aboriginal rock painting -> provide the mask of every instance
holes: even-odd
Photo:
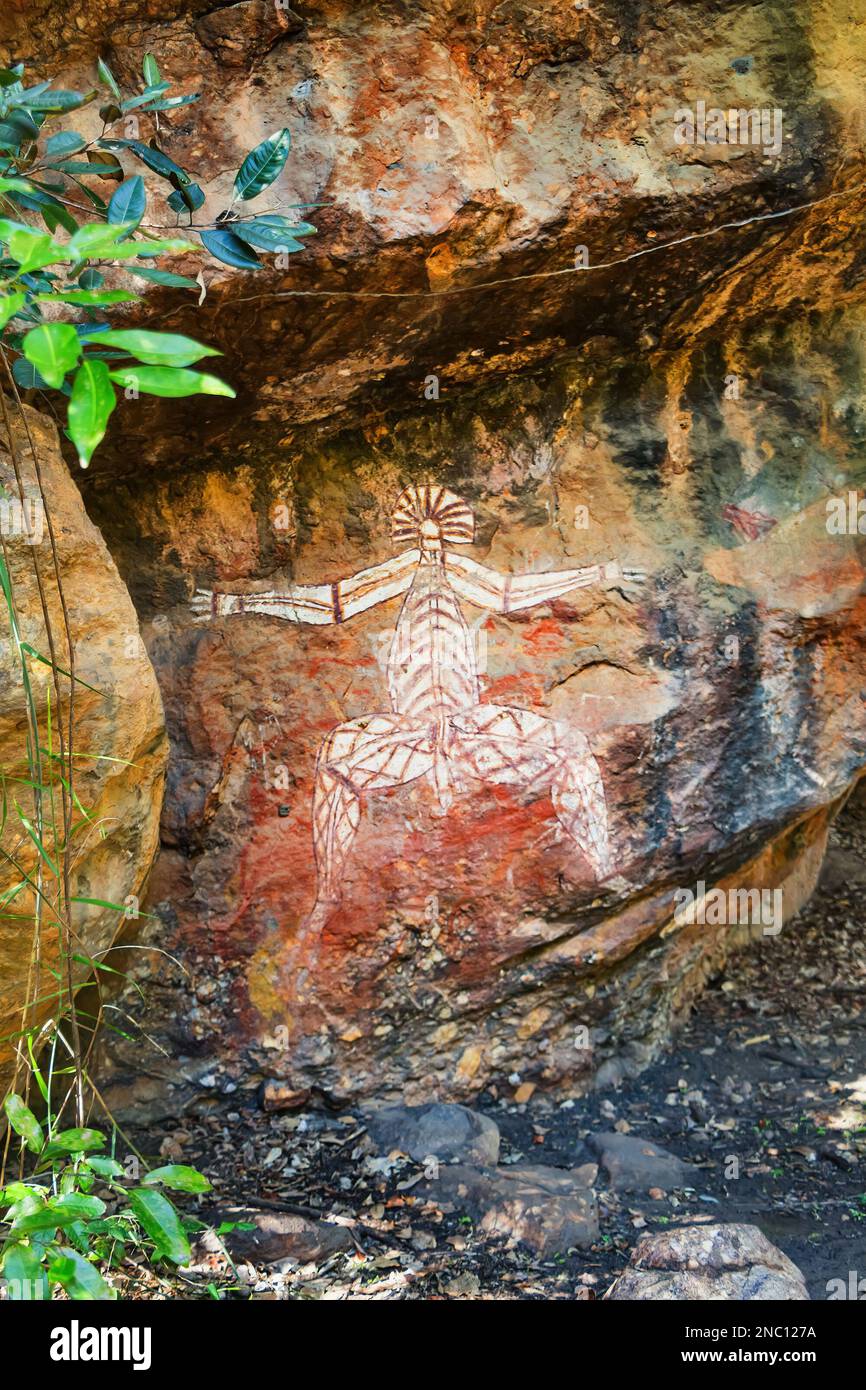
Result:
[[[502,574],[450,548],[474,540],[474,516],[465,501],[442,486],[405,488],[392,513],[392,540],[405,548],[392,559],[335,582],[318,585],[291,584],[274,591],[245,595],[197,590],[191,606],[200,619],[240,614],[263,614],[305,624],[340,624],[373,607],[404,595],[387,660],[389,707],[341,723],[328,734],[318,752],[313,807],[313,836],[317,875],[317,900],[301,927],[301,937],[320,930],[340,901],[343,872],[359,826],[365,797],[429,778],[442,816],[447,814],[457,792],[471,782],[513,785],[528,794],[549,792],[558,821],[601,880],[611,872],[605,794],[599,770],[583,732],[527,709],[485,702],[481,696],[474,643],[459,603],[506,615],[558,598],[574,589],[604,582],[632,584],[642,576],[615,563],[542,573]]]

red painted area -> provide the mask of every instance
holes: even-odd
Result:
[[[296,938],[317,897],[311,814],[317,750],[338,723],[388,707],[385,676],[369,645],[381,630],[381,618],[312,635],[259,622],[228,626],[197,650],[196,692],[200,717],[187,717],[207,746],[214,788],[207,796],[204,852],[195,860],[192,892],[177,905],[182,931],[208,955],[265,980],[274,1006],[302,1030],[316,1032],[315,1010],[298,1008]],[[393,989],[397,964],[410,976],[432,916],[436,919],[438,958],[430,972],[418,975],[418,987],[482,988],[503,964],[537,943],[531,921],[549,916],[551,897],[589,902],[596,892],[592,870],[556,822],[549,794],[469,781],[456,789],[448,815],[440,816],[431,781],[425,778],[409,785],[363,795],[360,826],[342,875],[343,898],[326,922],[313,975],[332,1015],[352,1019],[381,1007],[383,989]],[[517,670],[482,678],[483,702],[545,711],[551,664],[573,648],[573,631],[552,616],[520,623]],[[262,1020],[239,984],[236,1024],[252,1036],[262,1030]],[[279,767],[289,770],[289,787],[274,786],[273,773]]]

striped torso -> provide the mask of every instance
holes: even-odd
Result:
[[[455,595],[449,584],[438,555],[421,560],[402,606],[388,659],[388,687],[393,711],[417,721],[439,719],[452,712],[469,708],[479,702],[479,687],[473,641]]]

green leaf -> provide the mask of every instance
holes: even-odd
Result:
[[[94,256],[111,255],[116,254],[116,244],[120,237],[135,229],[135,223],[123,223],[113,224],[98,223],[82,225],[70,240],[67,248],[72,259],[81,260]]]
[[[12,365],[12,374],[17,385],[26,390],[35,389],[49,389],[49,385],[33,366],[25,358],[21,357],[15,360]]]
[[[89,341],[106,346],[119,348],[135,356],[142,362],[150,365],[176,367],[184,367],[204,357],[222,355],[217,349],[201,344],[186,336],[141,329],[110,329],[89,335]]]
[[[12,148],[16,148],[24,142],[31,141],[38,139],[40,129],[28,110],[8,110],[5,114],[3,123],[0,129],[0,140]]]
[[[40,1162],[49,1157],[72,1153],[79,1153],[103,1147],[105,1143],[105,1135],[99,1130],[88,1128],[71,1128],[52,1136],[43,1153],[40,1157]]]
[[[179,1164],[170,1164],[153,1170],[144,1177],[143,1182],[146,1186],[160,1184],[175,1190],[190,1193],[203,1193],[211,1190],[212,1186],[208,1179],[193,1167]]]
[[[48,1298],[48,1282],[39,1257],[34,1249],[29,1246],[15,1244],[8,1249],[2,1263],[3,1276],[6,1281],[7,1296],[10,1300],[21,1301],[33,1301]]]
[[[146,1233],[154,1242],[157,1255],[179,1265],[190,1260],[190,1248],[175,1208],[162,1194],[146,1187],[141,1187],[130,1190],[129,1200],[132,1210]]]
[[[282,227],[277,227],[256,219],[249,222],[237,222],[232,224],[233,233],[245,242],[272,252],[282,252],[301,251],[305,249],[304,244]]]
[[[9,321],[25,304],[25,295],[21,292],[14,292],[0,297],[0,331],[4,328]]]
[[[15,178],[0,177],[0,192],[10,191],[27,192],[32,191],[32,185],[23,179]]]
[[[71,1221],[85,1221],[101,1217],[106,1209],[105,1203],[98,1197],[73,1191],[56,1198],[49,1199],[48,1206],[56,1213],[62,1216],[64,1226]]]
[[[134,229],[132,224],[109,225],[98,223],[81,226],[64,249],[68,253],[64,258],[78,260],[93,258],[113,259],[136,257],[145,255],[149,256],[193,250],[195,244],[179,239],[170,239],[163,241],[118,241]]]
[[[71,1299],[78,1301],[109,1301],[115,1298],[115,1292],[104,1280],[96,1267],[71,1247],[61,1247],[58,1256],[52,1260],[48,1270],[48,1277],[51,1282],[58,1283],[63,1287]]]
[[[56,864],[47,851],[37,830],[21,809],[16,800],[15,805],[17,814],[28,835],[36,847],[40,855],[55,877],[59,879],[60,875]]]
[[[101,1217],[106,1210],[105,1203],[98,1197],[72,1192],[56,1197],[52,1197],[39,1209],[16,1218],[13,1222],[12,1228],[16,1235],[69,1227],[79,1222]]]
[[[185,211],[193,212],[199,209],[205,203],[205,195],[199,184],[191,183],[181,188],[174,190],[167,200],[169,207],[175,212],[179,214]]]
[[[63,323],[51,323],[32,329],[25,335],[22,345],[25,356],[51,386],[60,387],[67,372],[77,364],[81,354],[80,341],[73,326]]]
[[[10,255],[19,265],[19,274],[35,271],[53,263],[67,261],[72,258],[67,252],[67,248],[54,241],[52,237],[25,228],[20,230],[13,230],[9,236],[8,243]],[[0,229],[0,236],[4,235]]]
[[[123,182],[111,197],[108,207],[109,222],[131,224],[133,228],[138,226],[144,214],[146,206],[146,194],[143,178],[139,175],[134,175]]]
[[[96,175],[103,178],[122,177],[122,167],[118,161],[114,163],[114,156],[106,155],[97,155],[92,151],[88,151],[85,159],[79,160],[62,160],[56,161],[50,166],[53,171],[75,175]]]
[[[85,358],[75,375],[67,416],[69,434],[76,447],[81,467],[86,469],[95,450],[105,435],[108,420],[117,402],[106,363],[95,358]]]
[[[44,1197],[45,1191],[44,1187],[13,1180],[0,1190],[0,1204],[7,1203],[18,1203],[29,1197],[35,1196],[41,1199]]]
[[[200,92],[188,95],[161,99],[151,102],[143,108],[148,112],[154,112],[172,109],[194,103],[200,99]]]
[[[50,89],[52,78],[40,82],[33,86],[24,89],[23,84],[13,93],[9,94],[8,103],[11,106],[21,105],[30,106],[35,99]]]
[[[148,87],[161,83],[161,75],[156,61],[152,53],[146,53],[143,62],[143,75],[145,82]]]
[[[128,266],[128,272],[135,276],[160,285],[166,286],[199,290],[200,286],[197,281],[189,277],[155,268],[134,266]]]
[[[45,147],[45,153],[51,158],[78,152],[84,148],[87,143],[82,135],[72,131],[61,131],[48,138]]]
[[[123,1176],[124,1170],[119,1162],[112,1158],[100,1155],[93,1155],[87,1157],[84,1161],[90,1168],[100,1176],[106,1178],[119,1177]]]
[[[138,302],[140,297],[131,291],[117,290],[65,290],[50,293],[38,294],[34,298],[39,302],[63,302],[73,304],[99,306],[127,302]]]
[[[220,261],[237,268],[255,270],[261,268],[262,264],[258,257],[233,233],[223,228],[199,232],[201,241],[210,254]]]
[[[39,1153],[43,1147],[44,1139],[42,1128],[34,1115],[19,1096],[13,1093],[5,1097],[4,1108],[8,1120],[14,1131],[23,1138],[27,1147],[31,1152]]]
[[[254,244],[266,245],[277,248],[285,238],[297,240],[305,236],[314,234],[318,231],[313,225],[306,222],[293,222],[288,218],[278,214],[261,214],[248,222],[241,220],[232,223],[232,229],[239,236],[244,236],[244,228],[254,228],[257,234],[268,238],[267,242],[261,240]],[[277,233],[280,235],[272,238],[271,233]]]
[[[76,220],[63,204],[51,195],[40,190],[34,190],[26,194],[15,192],[9,194],[10,199],[20,206],[41,214],[49,232],[53,234],[59,225],[72,234],[77,228]]]
[[[30,110],[47,113],[56,113],[67,112],[87,104],[94,96],[96,92],[83,93],[75,91],[55,90],[49,90],[43,94],[32,97],[23,92],[19,98],[14,98],[10,104],[14,106],[19,104]]]
[[[171,88],[169,82],[161,82],[145,89],[143,93],[133,98],[128,99],[122,102],[121,113],[127,113],[131,110],[145,108],[149,102],[160,97]]]
[[[13,219],[5,218],[0,218],[0,240],[4,240],[8,242],[15,232],[26,232],[32,235],[40,235],[34,232],[26,224]]]
[[[111,379],[126,388],[130,387],[144,393],[165,397],[184,397],[197,394],[217,395],[234,398],[236,394],[232,388],[218,378],[207,374],[164,366],[132,366],[110,370]]]
[[[270,136],[246,156],[235,178],[235,196],[244,201],[252,199],[273,183],[284,167],[291,145],[290,131],[286,127]]]
[[[161,151],[137,141],[131,140],[120,142],[111,142],[113,146],[119,144],[128,148],[150,169],[163,177],[176,180],[176,187],[192,182],[190,176],[168,156]]]
[[[99,77],[103,84],[107,86],[113,95],[117,100],[121,100],[121,92],[115,78],[108,65],[100,57],[97,62],[97,69]]]

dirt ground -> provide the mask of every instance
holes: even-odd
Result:
[[[861,907],[866,887],[866,802],[849,806],[837,823],[818,892],[805,910],[776,937],[765,937],[737,956],[724,976],[707,988],[667,1055],[624,1086],[551,1108],[541,1097],[519,1106],[480,1098],[476,1106],[497,1120],[503,1139],[501,1160],[572,1167],[592,1160],[584,1142],[588,1133],[614,1129],[653,1141],[701,1168],[698,1186],[661,1197],[618,1196],[598,1185],[602,1236],[592,1248],[543,1261],[522,1247],[483,1237],[465,1216],[446,1214],[414,1194],[423,1166],[409,1160],[383,1161],[370,1156],[359,1116],[304,1112],[268,1115],[258,1108],[225,1107],[156,1134],[134,1136],[146,1153],[198,1165],[214,1182],[213,1200],[203,1199],[199,1215],[209,1221],[243,1221],[251,1212],[280,1211],[336,1220],[351,1231],[351,1248],[292,1267],[255,1269],[212,1249],[176,1282],[167,1280],[146,1292],[132,1270],[126,1296],[365,1299],[591,1299],[603,1296],[641,1234],[696,1221],[753,1222],[803,1270],[813,1300],[828,1298],[828,1280],[866,1276],[866,918]],[[230,1251],[234,1234],[221,1237]]]

